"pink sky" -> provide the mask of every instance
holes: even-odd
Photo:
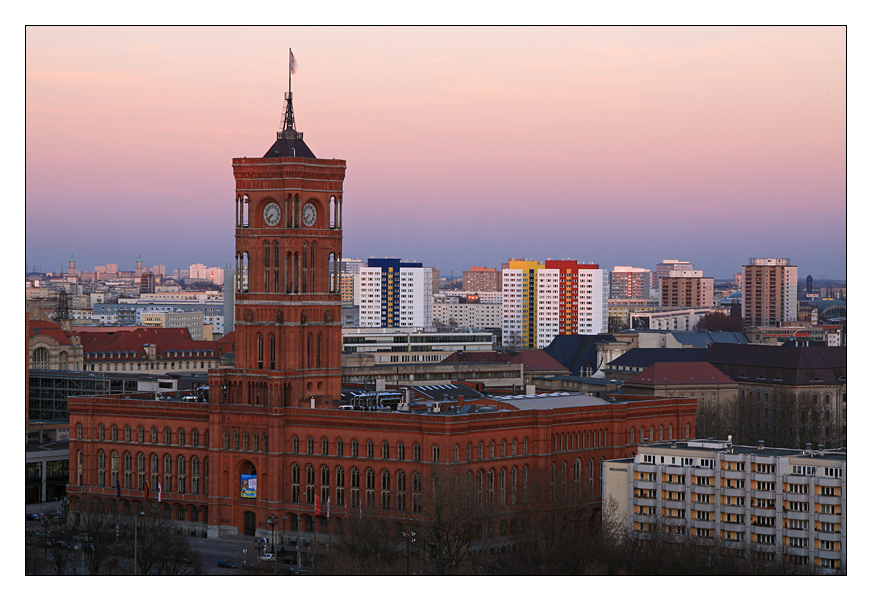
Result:
[[[478,265],[496,267],[509,258],[562,258],[651,268],[663,258],[685,258],[713,277],[728,278],[752,256],[790,257],[802,276],[846,277],[846,30],[842,28],[363,28],[28,28],[26,35],[26,268],[59,269],[75,254],[80,270],[111,262],[130,270],[136,258],[173,269],[200,262],[221,267],[232,262],[234,199],[231,158],[263,155],[276,138],[287,81],[287,47],[292,46],[299,65],[293,81],[297,125],[317,157],[346,159],[344,252],[347,257],[391,256],[424,262],[447,274]]]

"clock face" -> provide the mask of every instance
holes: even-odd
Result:
[[[303,224],[308,227],[313,226],[316,220],[317,215],[317,211],[314,205],[308,202],[303,208],[302,212],[302,216]]]
[[[281,210],[278,204],[271,202],[264,207],[264,219],[268,226],[274,226],[278,224],[280,220],[281,214]]]

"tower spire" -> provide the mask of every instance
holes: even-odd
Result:
[[[292,75],[295,71],[295,59],[292,51],[289,47],[288,87],[288,91],[285,97],[285,108],[282,126],[282,130],[279,135],[287,139],[292,139],[296,138],[296,129],[293,108],[292,79]]]
[[[316,158],[314,154],[303,141],[303,132],[297,132],[293,108],[292,81],[292,75],[295,71],[295,59],[292,51],[289,47],[288,91],[285,95],[285,106],[281,129],[276,136],[276,141],[263,157],[289,157]]]

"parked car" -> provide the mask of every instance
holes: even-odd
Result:
[[[275,555],[272,553],[264,553],[264,554],[260,556],[259,560],[263,562],[270,561],[275,561]]]
[[[26,513],[26,520],[29,521],[38,521],[40,518],[38,513]]]
[[[238,567],[239,566],[226,560],[220,560],[217,562],[217,566],[222,568],[231,569],[237,569]]]

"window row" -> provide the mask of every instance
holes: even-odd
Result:
[[[179,427],[174,436],[171,427],[164,427],[161,438],[158,428],[154,426],[150,429],[149,443],[159,444],[200,447],[201,443],[205,447],[209,447],[209,431],[205,430],[202,438],[198,429],[191,430],[189,439],[185,429]],[[133,438],[133,431],[130,425],[125,425],[122,430],[123,436],[123,442],[131,442],[146,443],[146,430],[142,425],[137,428],[135,442]],[[110,442],[119,442],[119,427],[113,423],[110,427],[109,438]],[[97,428],[97,440],[106,441],[106,428],[104,424],[100,423]],[[83,425],[80,421],[76,426],[76,439],[80,440],[84,438]]]
[[[461,455],[461,447],[458,443],[454,445],[452,458],[447,460],[458,464],[461,460],[470,461],[497,457],[496,440],[491,440],[486,447],[484,441],[479,441],[474,448],[472,441],[466,444],[465,454]],[[418,442],[412,444],[410,457],[407,457],[405,442],[399,441],[394,448],[385,440],[380,445],[379,458],[403,460],[422,461],[422,447]],[[313,437],[307,437],[304,449],[301,445],[301,439],[296,435],[291,438],[291,452],[297,454],[302,453],[312,455],[318,453],[324,456],[331,456],[331,442],[324,436],[317,444]],[[499,457],[527,456],[529,452],[528,438],[524,438],[520,443],[516,438],[509,443],[504,439],[499,443]],[[364,443],[362,456],[359,440],[353,439],[349,443],[350,457],[376,458],[376,443],[372,440],[368,440]],[[437,464],[443,460],[440,446],[434,444],[429,450],[430,454],[426,460]],[[333,456],[346,456],[345,442],[339,437],[333,444]]]
[[[101,449],[97,454],[96,477],[95,486],[148,491],[157,498],[158,493],[177,492],[181,494],[209,494],[209,459],[194,456],[189,459],[181,454],[174,458],[169,454],[165,454],[162,460],[156,452],[147,457],[145,453],[138,453],[134,459],[133,454],[127,451],[122,455],[116,450],[107,455],[106,451]],[[77,455],[77,481],[79,486],[84,486],[83,477],[82,452]]]

